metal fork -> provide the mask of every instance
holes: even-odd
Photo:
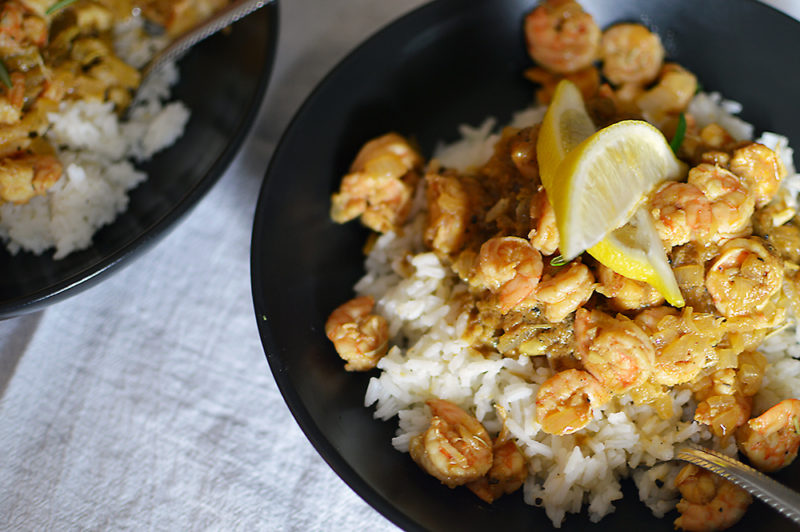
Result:
[[[275,0],[236,0],[201,23],[180,35],[166,47],[158,53],[141,69],[142,82],[152,73],[166,63],[177,59],[196,44],[242,18],[261,8]]]
[[[715,451],[692,444],[687,444],[676,451],[675,458],[686,461],[709,470],[732,482],[768,504],[800,525],[800,494],[792,490],[768,476],[737,460]]]

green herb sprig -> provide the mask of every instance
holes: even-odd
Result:
[[[567,262],[562,255],[556,255],[558,256],[552,258],[550,261],[550,265],[555,267],[567,265]]]
[[[45,12],[46,15],[50,15],[68,6],[77,0],[60,0],[54,4],[49,7]]]
[[[679,117],[677,126],[675,134],[670,143],[670,147],[676,155],[684,139],[687,127],[686,120],[684,113],[681,113]]]
[[[2,60],[0,60],[0,81],[9,89],[11,89],[13,85],[7,68]]]

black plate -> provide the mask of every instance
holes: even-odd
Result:
[[[380,423],[362,403],[370,374],[348,374],[324,334],[324,322],[333,308],[354,295],[351,286],[363,274],[361,247],[367,233],[355,222],[340,226],[329,221],[329,200],[359,147],[370,138],[391,130],[417,138],[425,155],[430,155],[437,139],[456,139],[458,123],[478,124],[489,114],[508,121],[511,112],[532,103],[533,88],[522,77],[522,70],[531,64],[524,51],[521,20],[536,2],[532,0],[441,0],[420,8],[380,31],[340,63],[310,96],[289,126],[272,160],[258,204],[253,230],[251,270],[255,311],[266,356],[283,397],[312,444],[337,473],[372,506],[403,528],[449,530],[548,530],[552,527],[543,510],[525,505],[519,492],[486,506],[465,489],[450,490],[420,470],[406,454],[395,451],[390,444],[398,420]],[[744,104],[743,118],[762,128],[787,134],[794,145],[800,146],[800,70],[794,68],[793,52],[800,49],[800,23],[754,0],[583,0],[602,28],[615,21],[644,21],[662,35],[670,57],[698,74],[707,91],[717,90]],[[625,499],[616,503],[617,510],[594,526],[584,514],[568,516],[561,530],[671,530],[675,512],[658,521],[638,500],[631,482],[624,482]],[[790,522],[760,503],[754,503],[736,530],[791,530]],[[777,477],[800,490],[800,467],[796,465]]]
[[[40,256],[24,252],[12,257],[3,246],[0,255],[0,319],[39,309],[91,286],[157,242],[199,201],[225,171],[244,140],[261,103],[272,68],[278,33],[278,8],[275,2],[237,22],[229,33],[220,33],[197,45],[179,63],[181,78],[173,90],[173,97],[183,101],[190,108],[191,116],[184,135],[172,146],[141,166],[151,177],[131,192],[129,208],[112,223],[96,233],[91,247],[54,261],[51,251]]]

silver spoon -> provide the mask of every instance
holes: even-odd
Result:
[[[768,476],[737,460],[715,451],[692,444],[688,444],[678,449],[674,458],[686,461],[709,470],[730,481],[762,500],[796,523],[800,525],[800,494],[792,490]]]
[[[155,55],[141,70],[141,76],[142,82],[153,72],[168,62],[176,60],[197,43],[218,32],[233,23],[270,3],[275,0],[236,0],[201,23],[178,36],[167,46]]]

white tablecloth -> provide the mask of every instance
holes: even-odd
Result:
[[[155,248],[96,287],[38,313],[0,323],[0,530],[395,530],[394,526],[361,500],[326,465],[309,444],[288,411],[272,379],[259,340],[252,308],[249,274],[249,243],[255,202],[270,155],[295,110],[324,74],[358,43],[398,15],[422,4],[424,0],[282,0],[278,56],[270,86],[253,133],[228,172],[193,212]],[[798,16],[798,1],[771,0]]]

